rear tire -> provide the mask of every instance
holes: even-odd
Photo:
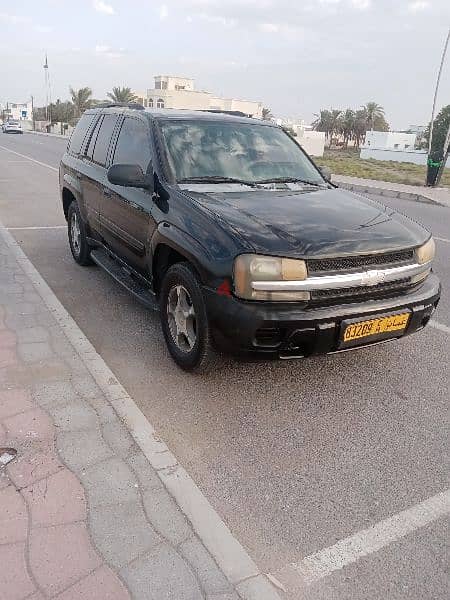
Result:
[[[160,316],[163,333],[169,352],[178,366],[187,371],[204,372],[211,368],[216,358],[204,300],[199,280],[195,271],[189,263],[185,262],[176,264],[169,268],[163,279],[160,294]]]
[[[87,241],[86,230],[85,225],[80,213],[78,205],[74,200],[70,205],[68,211],[68,235],[71,252],[74,259],[79,265],[83,266],[92,265],[92,260],[90,256],[91,249]]]

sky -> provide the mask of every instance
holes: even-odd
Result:
[[[128,86],[137,92],[152,88],[154,75],[165,74],[193,77],[197,87],[225,96],[260,101],[277,116],[299,118],[311,122],[318,111],[325,108],[358,108],[369,100],[382,104],[393,130],[429,122],[436,77],[443,46],[450,22],[450,0],[166,0],[162,2],[147,0],[38,0],[14,1],[0,0],[0,102],[22,102],[34,95],[36,106],[45,103],[43,63],[47,52],[53,99],[69,98],[69,87],[91,87],[95,98],[104,99],[113,86]],[[450,47],[442,76],[437,108],[450,103]]]

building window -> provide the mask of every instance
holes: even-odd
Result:
[[[184,90],[185,88],[185,86],[183,85],[178,85],[178,83],[175,87],[175,89],[179,91],[180,90]]]
[[[410,146],[411,145],[407,144],[405,145],[405,149],[410,148]]]
[[[161,87],[161,89],[168,89],[168,83],[167,81],[163,81]]]
[[[161,89],[161,81],[156,81],[155,84],[155,89]]]
[[[160,97],[157,101],[157,108],[162,109],[160,108],[164,108],[164,100],[161,98]]]
[[[146,99],[144,99],[144,104],[143,102],[145,108],[146,107],[148,106],[148,100]]]
[[[399,148],[399,144],[397,143],[398,144],[394,144],[394,148],[397,149]]]
[[[153,98],[149,98],[148,101],[148,106],[149,108],[153,108],[154,107]]]

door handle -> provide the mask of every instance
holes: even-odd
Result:
[[[110,197],[112,196],[112,192],[109,188],[105,188],[104,186],[103,191],[103,192],[106,197]]]

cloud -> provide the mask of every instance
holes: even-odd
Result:
[[[111,47],[107,45],[97,44],[95,47],[95,53],[100,56],[110,59],[116,59],[121,58],[124,54],[125,48],[119,48],[119,50],[115,50],[111,48]]]
[[[280,28],[281,27],[277,24],[273,23],[261,23],[259,27],[261,31],[268,33],[275,33],[279,32]]]
[[[371,0],[351,0],[352,5],[356,8],[360,10],[367,10],[371,5]]]
[[[426,0],[416,0],[408,5],[408,11],[412,13],[416,13],[421,12],[429,8],[431,3]]]
[[[22,24],[27,23],[31,20],[27,17],[0,12],[0,22],[3,22],[7,24],[14,25],[18,25]]]
[[[93,8],[98,12],[103,13],[108,15],[112,15],[115,14],[115,10],[114,10],[113,6],[107,3],[102,0],[93,0]]]
[[[109,51],[110,47],[106,45],[96,45],[95,48],[95,52],[98,53],[104,53]]]
[[[166,20],[169,15],[169,10],[167,6],[167,5],[164,4],[160,6],[159,12],[159,16],[160,20]]]

